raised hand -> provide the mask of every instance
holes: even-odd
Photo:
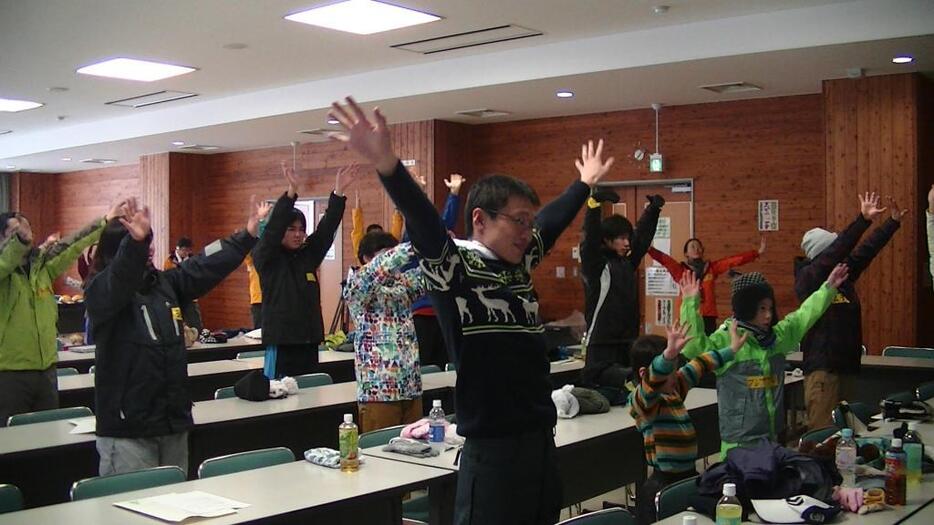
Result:
[[[109,222],[115,218],[127,215],[126,203],[127,205],[127,199],[121,199],[114,203],[111,208],[105,216],[105,220]]]
[[[119,217],[119,220],[128,231],[134,240],[139,241],[143,241],[151,234],[151,228],[150,215],[148,206],[144,206],[140,209],[135,198],[131,198],[126,201],[126,208],[127,212],[125,217]]]
[[[379,173],[385,175],[391,174],[399,160],[393,152],[387,121],[378,108],[374,110],[372,123],[352,97],[348,96],[345,100],[347,106],[342,106],[337,102],[333,102],[330,116],[337,119],[344,131],[332,134],[332,138],[347,144],[355,151],[373,164]]]
[[[664,358],[669,361],[675,360],[683,348],[694,337],[687,335],[689,328],[687,324],[683,325],[677,321],[670,327],[666,327],[667,345],[663,353]]]
[[[694,297],[699,294],[700,284],[693,271],[683,271],[679,286],[683,298]]]
[[[866,220],[872,221],[883,213],[887,209],[879,207],[881,196],[873,192],[871,194],[867,192],[863,195],[859,195],[861,213]]]
[[[647,195],[646,198],[651,205],[659,209],[663,207],[666,201],[661,195],[657,194]]]
[[[735,319],[730,324],[729,333],[730,331],[730,347],[734,354],[740,350],[746,342],[749,335],[748,331],[744,330],[740,334],[738,324]]]
[[[246,229],[251,236],[255,237],[259,237],[259,224],[270,212],[273,206],[267,202],[256,203],[256,195],[251,195],[250,199],[248,220],[247,222]]]
[[[281,161],[280,165],[283,176],[287,180],[288,186],[287,195],[291,197],[297,196],[297,180],[295,176],[294,172],[292,168],[288,167],[286,161]]]
[[[848,266],[842,263],[841,264],[837,264],[828,277],[826,283],[831,287],[838,290],[848,278]]]
[[[597,143],[596,150],[592,140],[586,144],[582,145],[581,158],[575,160],[575,165],[580,174],[580,180],[593,188],[599,181],[609,170],[613,164],[615,159],[611,157],[604,162],[602,158],[604,142],[601,138]]]
[[[462,185],[464,181],[464,177],[456,173],[450,175],[449,179],[445,179],[444,182],[447,187],[452,195],[458,195]]]
[[[353,163],[348,166],[340,168],[337,172],[335,182],[335,194],[340,196],[344,195],[345,191],[357,178],[360,172],[359,166],[357,163]]]
[[[38,247],[41,251],[49,247],[58,242],[61,238],[60,232],[55,232],[48,236],[44,242]]]
[[[887,198],[891,215],[892,220],[900,222],[903,217],[907,214],[909,210],[900,208],[894,197],[890,196]]]
[[[760,235],[760,242],[758,250],[758,253],[760,256],[763,255],[766,249],[766,238],[763,234],[761,237]]]

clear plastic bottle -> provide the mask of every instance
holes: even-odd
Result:
[[[692,515],[685,515],[687,516],[683,516],[682,525],[695,525],[697,524],[697,520],[696,516]]]
[[[905,505],[906,499],[905,454],[902,449],[902,440],[898,438],[893,438],[890,447],[886,452],[885,457],[885,470],[886,474],[885,487],[885,494],[886,503],[890,505]]]
[[[435,399],[433,402],[431,411],[429,413],[429,442],[432,447],[442,452],[445,446],[445,432],[446,424],[444,411],[440,400]]]
[[[849,428],[844,428],[841,433],[842,435],[836,446],[836,466],[843,479],[841,486],[851,488],[856,486],[855,479],[855,468],[858,448],[853,436],[853,430]]]
[[[908,424],[908,429],[903,438],[903,447],[906,457],[906,475],[908,483],[915,484],[920,483],[922,476],[922,466],[924,451],[924,447],[923,442],[917,430],[918,425],[918,421],[910,421]]]
[[[358,429],[357,425],[353,421],[353,414],[344,414],[344,422],[339,426],[340,470],[346,472],[356,472],[359,468]]]
[[[716,507],[716,525],[740,525],[742,520],[742,506],[739,500],[736,496],[736,485],[732,483],[725,483],[723,486],[723,496],[719,501]]]

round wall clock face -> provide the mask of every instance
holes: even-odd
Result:
[[[643,160],[645,155],[645,151],[643,149],[639,148],[633,152],[633,158],[638,161],[642,161]]]

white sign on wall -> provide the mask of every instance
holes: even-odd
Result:
[[[779,231],[779,200],[758,200],[758,231]]]
[[[659,266],[650,266],[645,269],[646,281],[646,296],[667,296],[676,297],[678,294],[678,288],[667,269]]]
[[[671,299],[665,298],[663,299],[656,299],[656,317],[655,324],[661,326],[672,326],[673,317],[674,301]]]

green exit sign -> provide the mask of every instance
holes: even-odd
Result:
[[[650,155],[649,166],[649,171],[654,173],[658,173],[663,172],[663,156],[659,153],[654,153]]]

